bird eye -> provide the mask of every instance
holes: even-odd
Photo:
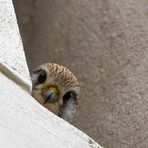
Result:
[[[68,91],[63,97],[63,101],[66,102],[71,98],[76,99],[77,97],[76,92],[74,91]]]
[[[41,71],[38,77],[38,82],[41,83],[45,82],[47,76],[45,71]]]

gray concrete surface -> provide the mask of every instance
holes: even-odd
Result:
[[[140,1],[138,0],[120,0],[116,1],[112,0],[76,0],[78,1],[70,0],[53,0],[46,0],[42,1],[38,0],[14,0],[14,2],[19,23],[23,38],[25,50],[30,70],[38,64],[46,62],[53,62],[61,64],[70,68],[77,76],[81,85],[81,96],[76,117],[74,122],[75,126],[86,132],[90,136],[96,140],[100,144],[108,148],[128,148],[133,147],[140,148],[144,148],[148,147],[148,124],[147,120],[148,116],[148,92],[148,48],[148,2],[145,0]]]

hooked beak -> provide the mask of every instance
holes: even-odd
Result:
[[[45,95],[44,100],[44,104],[48,102],[52,97],[53,96],[53,92],[47,92]]]
[[[44,98],[43,96],[44,100],[44,104],[45,104],[50,101],[54,100],[54,98],[57,93],[57,89],[55,87],[51,87],[47,89],[44,93]]]

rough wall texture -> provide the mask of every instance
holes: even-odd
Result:
[[[14,0],[15,6],[23,36],[25,49],[30,69],[36,65],[45,62],[56,62],[68,67],[77,75],[81,85],[81,97],[77,113],[74,124],[96,140],[105,147],[113,148],[118,147],[126,148],[133,147],[148,147],[148,124],[147,120],[148,116],[148,92],[147,94],[148,86],[148,16],[148,2],[145,0],[141,1],[137,0],[120,0],[116,1],[112,0],[76,0],[78,1],[70,0],[53,0],[46,0],[42,1],[38,0],[25,0],[27,1]]]

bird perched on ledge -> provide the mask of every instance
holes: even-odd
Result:
[[[39,103],[55,114],[67,121],[71,123],[73,115],[74,114],[76,110],[76,106],[78,102],[78,98],[80,91],[80,87],[76,77],[74,75],[71,71],[64,67],[60,65],[56,64],[47,63],[45,64],[40,65],[36,68],[35,68],[31,76],[33,86],[32,95]]]

